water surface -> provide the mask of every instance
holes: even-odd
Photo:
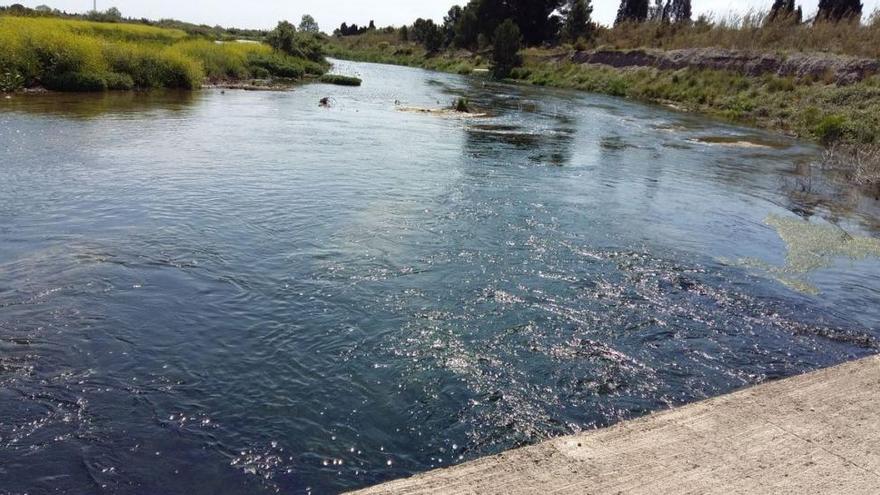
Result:
[[[809,166],[819,151],[791,139],[634,103],[588,94],[494,84],[483,80],[380,65],[339,63],[337,70],[365,78],[362,88],[310,85],[287,92],[219,92],[41,96],[0,101],[0,493],[334,493],[478,457],[876,353],[880,336],[880,266],[872,247],[878,240],[877,201],[836,186]],[[401,111],[399,107],[441,108],[461,94],[492,115],[474,119]],[[332,109],[318,108],[322,96],[332,96]]]

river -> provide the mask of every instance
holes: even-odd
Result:
[[[880,348],[880,208],[875,200],[839,186],[812,166],[820,151],[808,143],[652,106],[590,94],[492,83],[486,80],[390,66],[337,62],[336,71],[365,79],[360,89],[311,84],[286,92],[219,91],[19,96],[0,103],[0,493],[336,493],[490,454],[877,353]],[[469,117],[413,111],[447,106],[461,95],[487,115]]]

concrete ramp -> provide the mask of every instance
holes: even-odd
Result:
[[[557,439],[533,446],[370,488],[357,493],[366,494],[742,494],[880,494],[880,358],[874,357],[794,378],[769,383],[710,400],[659,413],[604,429]]]

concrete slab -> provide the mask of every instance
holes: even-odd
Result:
[[[691,494],[880,494],[880,357],[873,357],[822,371],[761,385],[706,401],[658,413],[604,429],[552,440],[541,444],[366,489],[358,494]]]

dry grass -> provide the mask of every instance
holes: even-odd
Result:
[[[820,52],[871,58],[880,58],[880,9],[871,15],[867,23],[825,23],[796,25],[791,23],[766,23],[767,13],[762,11],[754,11],[717,20],[710,17],[702,18],[687,26],[656,23],[652,22],[622,25],[611,28],[600,28],[591,47],[603,46],[621,49],[647,48],[674,49],[712,47],[756,51],[787,51]]]
[[[865,186],[880,184],[880,147],[875,146],[838,144],[830,147],[824,152],[823,166],[830,169],[843,173],[848,181],[854,184]]]

